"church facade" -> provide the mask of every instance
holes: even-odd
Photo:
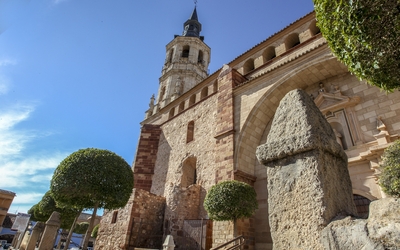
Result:
[[[347,68],[334,57],[316,25],[315,14],[310,13],[243,53],[209,76],[207,71],[212,52],[200,34],[202,28],[195,9],[188,21],[184,23],[183,34],[174,38],[166,47],[166,55],[157,96],[151,98],[142,126],[133,168],[135,187],[131,198],[125,208],[104,213],[94,249],[132,249],[139,247],[159,249],[166,235],[172,235],[177,249],[206,249],[219,245],[234,237],[233,222],[213,222],[208,219],[207,213],[202,206],[207,190],[220,181],[236,179],[252,185],[256,189],[259,208],[252,218],[238,221],[236,227],[239,234],[244,235],[248,249],[272,249],[272,241],[269,229],[267,193],[268,178],[265,167],[257,161],[255,154],[257,146],[265,143],[275,111],[284,95],[291,90],[300,88],[308,93],[334,129],[338,142],[343,148],[348,157],[348,164],[355,202],[360,216],[368,216],[368,202],[386,197],[378,184],[380,158],[384,149],[397,139],[400,131],[400,94],[398,90],[388,94],[359,80],[348,72]]]

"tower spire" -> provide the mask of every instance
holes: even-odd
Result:
[[[195,6],[191,16],[184,24],[184,28],[183,35],[181,36],[196,37],[200,38],[201,24],[198,20],[197,9],[196,11],[197,1],[195,0]]]

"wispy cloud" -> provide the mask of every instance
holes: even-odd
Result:
[[[0,75],[0,95],[6,94],[8,92],[9,86],[9,85],[6,79],[2,79],[4,78]]]
[[[14,59],[0,59],[0,67],[14,65],[18,64],[16,63],[18,62]]]
[[[34,109],[34,107],[29,105],[16,105],[8,109],[0,111],[0,156],[8,156],[17,154],[21,152],[27,142],[34,138],[36,136],[26,131],[13,129],[15,125],[27,119],[31,113]]]
[[[42,193],[30,192],[32,193],[27,193],[19,195],[17,194],[15,198],[14,197],[14,202],[20,204],[30,204],[36,201],[41,198],[42,198],[43,194]]]
[[[11,82],[8,77],[7,77],[3,74],[0,71],[0,95],[6,94],[8,92],[9,88]],[[17,61],[14,59],[0,59],[0,69],[5,67],[8,66],[12,66],[17,64]]]
[[[53,0],[54,5],[55,4],[58,4],[69,1],[70,0]]]
[[[48,189],[54,170],[58,165],[68,154],[56,151],[37,152],[31,148],[33,143],[54,134],[48,131],[38,131],[33,128],[26,128],[26,123],[34,114],[36,107],[36,103],[21,102],[19,104],[15,104],[11,106],[0,102],[0,173],[1,177],[0,184],[0,189],[8,190],[16,193],[16,196],[9,211],[13,212],[17,211],[21,212],[25,212],[38,202]],[[12,85],[12,80],[7,75],[6,67],[17,65],[17,61],[12,59],[0,59],[0,95],[7,95]]]
[[[67,155],[67,153],[55,152],[48,152],[44,153],[32,152],[29,147],[29,143],[51,134],[44,131],[38,131],[22,129],[17,128],[20,123],[28,119],[34,113],[35,105],[16,105],[12,107],[4,108],[0,110],[0,171],[2,178],[0,182],[0,188],[17,193],[17,195],[13,202],[11,212],[15,209],[21,212],[26,212],[32,205],[37,203],[48,189],[53,172],[58,165]]]
[[[0,187],[15,188],[33,187],[37,187],[39,185],[48,186],[55,168],[59,165],[59,163],[68,155],[60,153],[53,154],[34,157],[30,157],[21,161],[19,160],[14,160],[10,159],[5,162],[0,162],[0,171],[2,175],[8,177],[1,180]]]

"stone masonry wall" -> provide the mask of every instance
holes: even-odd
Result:
[[[172,208],[175,198],[176,190],[181,188],[183,173],[184,162],[189,158],[193,159],[196,171],[196,184],[200,185],[200,197],[199,218],[206,218],[207,214],[202,206],[206,192],[211,186],[215,184],[215,140],[214,136],[215,132],[216,109],[215,106],[217,95],[211,95],[194,106],[176,116],[171,120],[161,126],[162,130],[159,145],[155,167],[151,192],[158,195],[166,197],[167,208]],[[194,121],[194,137],[192,141],[186,143],[187,128],[190,121]]]
[[[161,248],[162,240],[162,232],[163,218],[165,203],[165,198],[157,196],[141,189],[134,189],[132,194],[127,204],[124,208],[116,210],[105,210],[101,221],[95,246],[95,250],[131,250],[135,246],[146,245]]]
[[[196,184],[190,186],[186,188],[176,187],[172,199],[168,205],[165,212],[165,231],[166,235],[170,234],[173,236],[175,244],[175,249],[188,249],[188,247],[192,246],[185,236],[186,233],[184,229],[184,220],[188,220],[199,219],[199,211],[201,190],[201,186]]]

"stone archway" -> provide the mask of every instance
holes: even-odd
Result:
[[[272,241],[269,228],[268,209],[267,179],[265,167],[257,161],[255,154],[256,148],[266,140],[273,117],[280,101],[286,93],[293,89],[299,88],[305,89],[325,79],[347,72],[337,60],[331,56],[326,56],[301,65],[290,72],[284,72],[281,78],[271,85],[265,84],[266,91],[253,106],[241,128],[239,135],[236,137],[235,168],[236,169],[258,177],[254,185],[257,193],[257,197],[259,204],[259,208],[254,217],[257,222],[255,226],[255,245],[256,249],[272,249]],[[265,81],[268,81],[268,76],[265,76]],[[242,105],[247,105],[243,102]]]
[[[278,106],[280,101],[287,92],[297,88],[304,89],[325,79],[348,72],[332,55],[327,57],[319,58],[306,64],[302,64],[290,72],[284,72],[281,78],[271,85],[265,87],[267,90],[252,107],[236,139],[235,166],[235,170],[239,170],[255,176],[254,167],[252,173],[245,169],[241,166],[255,166],[257,161],[255,155],[256,148],[259,146],[267,125],[272,119]],[[242,107],[247,104],[241,103]],[[266,80],[269,76],[265,76]]]

